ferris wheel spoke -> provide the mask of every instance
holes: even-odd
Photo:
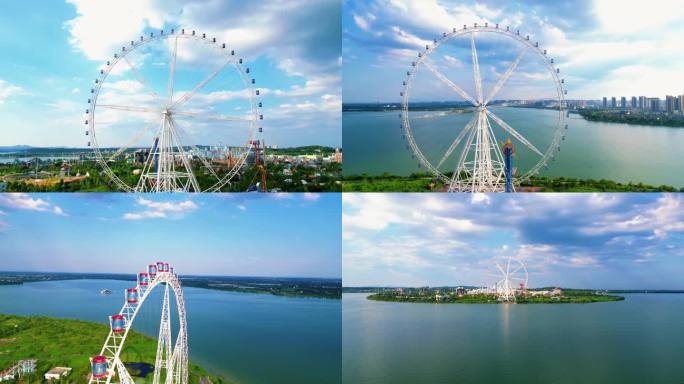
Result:
[[[494,99],[505,83],[510,77],[518,65],[522,58],[526,52],[528,47],[526,45],[511,64],[507,70],[501,77],[492,89],[488,97],[484,103],[485,106]]]
[[[148,124],[130,140],[123,146],[118,149],[107,161],[114,161],[116,157],[117,157],[127,150],[133,145],[139,141],[149,130],[154,123],[154,121]]]
[[[201,151],[196,145],[192,144],[188,144],[195,152],[200,160],[203,164],[215,178],[220,179],[219,175],[216,173],[211,165],[205,157],[201,155]],[[186,136],[189,136],[185,130],[179,125],[177,120],[173,120],[174,127],[175,127],[178,133],[182,133]]]
[[[134,64],[130,62],[126,56],[122,56],[124,60],[133,72],[137,79],[141,84],[147,91],[157,102],[161,104],[161,100],[159,96],[149,85],[145,80],[142,74]]]
[[[177,115],[207,120],[230,121],[254,121],[254,118],[250,117],[231,116],[223,115],[206,115],[201,113],[193,112],[177,111],[172,112]]]
[[[471,32],[470,36],[471,38],[471,51],[473,67],[473,73],[478,100],[477,98],[478,104],[482,104],[483,100],[482,86],[481,82],[481,78],[478,59],[475,41],[474,34],[475,36],[475,32]]]
[[[452,143],[436,167],[438,170],[446,160],[450,157],[454,150],[455,150],[466,135],[473,127],[479,116],[475,113],[473,117]]]
[[[173,92],[176,64],[178,44],[178,36],[174,40],[174,46],[171,57],[170,67],[170,71],[168,83],[168,91],[167,89],[169,104],[171,104],[173,100]]]
[[[471,146],[476,133],[478,129],[471,129],[465,144],[464,149],[461,153],[454,172],[450,181],[450,188],[452,187],[459,176],[461,171],[465,167],[465,162],[470,151]],[[476,124],[480,124],[479,113],[478,115]]]
[[[505,122],[493,113],[487,109],[486,114],[493,120],[502,128],[507,132],[532,151],[543,158],[544,154],[540,151],[519,133],[512,127]]]
[[[195,94],[205,86],[212,80],[224,69],[233,61],[228,60],[211,73],[210,75],[199,83],[189,92],[185,94],[178,100],[172,104],[172,108],[176,108],[182,105],[186,102],[190,100]]]
[[[130,106],[113,105],[107,104],[97,104],[98,107],[102,107],[103,108],[116,110],[136,112],[149,113],[154,113],[158,112],[157,110],[150,108]]]
[[[512,273],[515,273],[524,267],[522,265],[520,266],[513,271]]]
[[[467,101],[471,103],[473,106],[477,106],[478,104],[469,94],[450,80],[444,75],[435,68],[432,64],[426,60],[422,62],[436,77],[459,94],[462,97]]]

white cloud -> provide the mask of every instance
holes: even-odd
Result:
[[[316,193],[311,193],[307,192],[302,195],[302,198],[307,201],[318,201],[320,198],[320,194]]]
[[[66,216],[66,215],[62,208],[52,204],[47,200],[24,193],[2,193],[0,196],[0,205],[12,209],[29,210],[43,212],[51,212],[58,215]],[[6,213],[1,211],[0,215],[4,215]]]
[[[199,208],[192,200],[176,201],[155,201],[141,197],[136,200],[136,204],[146,209],[140,212],[128,212],[123,215],[123,219],[128,220],[138,220],[158,218],[180,218],[185,214],[193,211]]]
[[[4,80],[0,79],[0,105],[4,103],[9,98],[23,93],[23,89],[16,85],[11,84]]]

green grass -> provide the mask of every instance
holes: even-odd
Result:
[[[523,191],[530,186],[536,191],[543,192],[678,192],[684,192],[684,188],[679,189],[675,187],[665,185],[653,186],[640,183],[621,183],[609,180],[582,179],[566,177],[551,178],[545,177],[532,177],[529,182],[525,182],[519,189]],[[439,191],[444,189],[444,183],[427,174],[415,174],[408,176],[397,176],[386,173],[382,175],[373,176],[365,174],[361,175],[343,176],[342,192],[420,192]]]
[[[59,383],[87,383],[87,378],[90,371],[89,358],[99,353],[109,331],[108,325],[81,321],[43,317],[23,317],[0,314],[0,370],[7,368],[19,360],[33,358],[38,360],[36,373],[23,378],[17,383],[39,383],[43,381],[43,374],[53,367],[60,366],[70,367],[73,369],[70,375]],[[121,356],[124,363],[143,363],[154,364],[156,352],[156,340],[134,331],[130,331]],[[207,377],[213,383],[228,383],[221,378],[211,375],[197,365],[189,363],[190,383],[199,383],[201,377]],[[135,378],[137,383],[152,383],[152,373],[145,378]]]

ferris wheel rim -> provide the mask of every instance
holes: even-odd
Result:
[[[132,186],[121,180],[108,165],[108,160],[102,154],[97,138],[95,118],[98,97],[102,88],[114,67],[122,60],[126,60],[126,56],[130,54],[140,47],[152,42],[171,38],[192,40],[202,42],[211,48],[215,49],[229,59],[225,65],[231,64],[238,73],[246,91],[249,95],[250,112],[251,120],[245,147],[247,148],[261,130],[259,122],[263,117],[257,98],[260,94],[257,88],[253,87],[248,74],[242,66],[243,60],[236,53],[234,49],[226,49],[228,44],[218,42],[216,38],[207,37],[206,34],[199,35],[194,31],[186,33],[186,29],[177,30],[172,28],[170,33],[164,33],[164,29],[156,35],[153,31],[147,35],[141,35],[139,40],[131,40],[130,45],[124,44],[119,52],[115,53],[113,59],[106,62],[94,84],[86,111],[86,117],[87,131],[90,138],[89,144],[95,153],[95,158],[103,171],[118,188],[126,192],[138,192],[137,186]],[[244,150],[235,161],[235,165],[212,185],[203,190],[193,192],[218,192],[238,174],[246,162],[250,150]]]
[[[174,272],[158,272],[154,278],[148,282],[144,289],[139,280],[134,289],[138,292],[144,292],[138,299],[132,314],[128,315],[125,310],[130,303],[126,303],[116,315],[123,317],[125,329],[120,337],[119,343],[113,348],[108,343],[115,332],[112,328],[99,355],[107,358],[107,373],[105,377],[98,377],[90,376],[89,383],[94,384],[102,383],[109,384],[117,372],[122,380],[130,375],[120,359],[120,355],[125,346],[125,342],[139,312],[149,295],[159,286],[163,286],[173,291],[175,299],[179,325],[178,333],[176,337],[176,345],[172,346],[173,358],[180,359],[181,383],[187,383],[188,370],[187,353],[188,349],[187,338],[187,321],[185,315],[185,302],[180,280]],[[110,327],[112,317],[110,315]],[[107,353],[111,354],[110,358]]]
[[[559,70],[543,48],[539,46],[538,42],[534,43],[527,37],[520,34],[519,29],[515,34],[509,27],[489,26],[487,22],[484,26],[475,23],[471,28],[465,25],[461,28],[453,28],[451,32],[444,32],[441,37],[435,39],[423,50],[418,53],[418,58],[412,64],[406,74],[401,94],[402,100],[402,109],[399,115],[402,121],[401,128],[405,139],[408,143],[407,147],[424,167],[436,177],[448,183],[454,180],[447,176],[429,161],[415,141],[409,118],[409,98],[414,75],[421,65],[428,66],[426,59],[444,43],[454,38],[469,34],[474,37],[475,33],[494,33],[505,36],[523,44],[525,51],[531,51],[541,58],[547,69],[552,75],[552,80],[556,89],[558,101],[558,118],[555,124],[554,133],[550,143],[543,155],[532,167],[520,176],[513,177],[514,183],[519,185],[523,181],[528,180],[534,175],[538,174],[542,167],[547,167],[549,162],[555,159],[554,151],[559,150],[563,129],[569,128],[565,122],[565,115],[567,108],[565,97],[566,91],[563,85],[565,80],[559,77]]]

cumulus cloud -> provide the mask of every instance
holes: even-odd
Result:
[[[398,79],[424,44],[452,28],[475,23],[497,23],[519,29],[548,50],[566,78],[571,98],[599,98],[606,95],[646,95],[663,97],[667,94],[681,94],[680,85],[684,79],[680,69],[684,64],[684,58],[680,53],[684,47],[682,39],[684,11],[676,0],[658,0],[646,7],[638,3],[627,3],[617,0],[584,0],[576,2],[543,2],[523,0],[495,4],[475,1],[399,0],[386,1],[372,0],[368,1],[350,1],[345,9],[354,17],[343,27],[346,52],[353,53],[354,57],[365,56],[371,69],[375,65],[385,70],[396,70]],[[469,67],[467,52],[462,52],[462,56],[448,55],[444,59],[446,63],[464,62]],[[500,56],[506,54],[506,47],[498,47]],[[368,13],[374,14],[374,20],[363,16]],[[530,81],[535,79],[521,77],[520,81]],[[522,66],[529,59],[529,55],[522,62]]]
[[[337,0],[326,0],[313,2],[302,0],[246,3],[237,1],[159,0],[139,1],[129,0],[108,4],[96,4],[83,0],[67,0],[76,7],[77,16],[64,24],[70,35],[70,42],[74,49],[92,60],[105,60],[121,49],[121,44],[151,30],[178,28],[194,29],[228,43],[249,63],[265,58],[274,71],[283,71],[273,87],[269,82],[277,74],[255,74],[264,100],[264,131],[270,144],[299,145],[312,143],[338,145],[341,140],[340,124],[341,93],[340,24],[341,5]],[[215,91],[197,95],[197,102],[224,102],[246,98],[246,92],[231,90]],[[179,51],[178,61],[193,62],[206,62],[211,59],[204,53],[189,49]],[[109,85],[109,91],[125,91],[128,95],[139,91],[140,84],[132,81]],[[179,95],[188,90],[178,88]],[[295,134],[287,130],[298,130]],[[143,61],[152,60],[147,56]]]
[[[0,195],[0,205],[9,209],[28,210],[42,212],[50,212],[59,215],[65,216],[65,213],[61,207],[53,204],[50,201],[40,197],[34,197],[31,195],[23,193],[4,193]],[[3,211],[0,215],[5,215]]]
[[[662,269],[674,257],[678,259],[684,246],[684,198],[675,194],[649,195],[627,194],[546,194],[494,195],[428,195],[419,194],[383,195],[348,194],[343,196],[343,257],[345,281],[362,284],[408,284],[414,282],[424,284],[468,284],[477,285],[490,282],[493,262],[510,257],[524,261],[530,272],[532,286],[566,281],[571,285],[600,273],[611,282],[616,280],[625,269],[630,270],[634,264],[656,264]]]
[[[158,201],[140,197],[136,200],[136,204],[143,209],[137,212],[130,212],[126,213],[121,217],[125,220],[138,220],[164,218],[179,218],[188,213],[197,210],[199,207],[192,200],[174,201]]]

